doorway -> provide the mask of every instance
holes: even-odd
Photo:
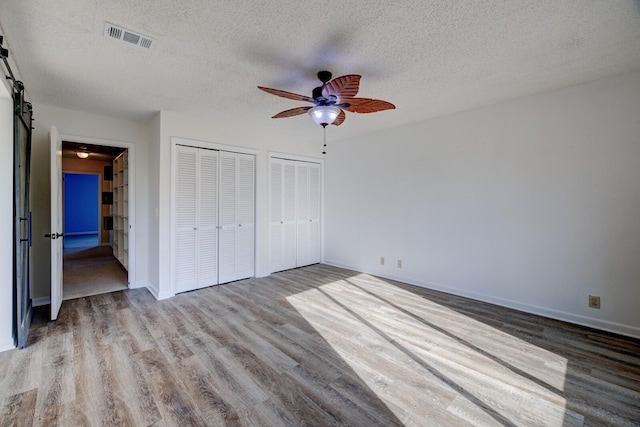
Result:
[[[129,150],[125,148],[63,141],[62,150],[64,243],[63,248],[63,300],[73,299],[126,289],[129,283],[129,273],[127,269],[127,259],[117,258],[117,245],[114,240],[114,215],[113,195],[115,191],[123,191],[122,184],[116,188],[113,181],[113,166],[117,158]]]

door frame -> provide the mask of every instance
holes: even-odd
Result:
[[[124,148],[128,150],[128,167],[129,171],[128,200],[129,231],[128,236],[128,254],[129,255],[127,272],[128,278],[128,288],[135,288],[140,287],[135,283],[136,273],[135,251],[136,245],[136,229],[137,219],[135,209],[135,180],[136,176],[135,169],[135,144],[131,142],[89,137],[60,133],[60,137],[64,141],[82,144],[97,145]]]
[[[254,270],[254,274],[257,275],[257,255],[256,250],[258,246],[258,240],[257,227],[259,216],[259,210],[257,209],[258,191],[257,173],[258,169],[258,156],[259,150],[244,147],[222,144],[211,142],[178,137],[171,137],[170,156],[171,157],[170,198],[170,235],[169,239],[170,245],[170,294],[166,297],[175,296],[177,291],[175,278],[176,268],[175,260],[176,254],[176,244],[175,240],[176,228],[176,195],[174,190],[176,179],[176,172],[177,166],[176,161],[178,145],[214,150],[253,155],[255,157],[254,170]]]

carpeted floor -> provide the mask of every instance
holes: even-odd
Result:
[[[67,300],[126,289],[128,285],[127,273],[112,254],[112,248],[108,246],[99,246],[86,248],[68,248],[64,250],[63,273],[63,299]]]

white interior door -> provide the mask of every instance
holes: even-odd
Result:
[[[62,140],[55,126],[52,126],[50,130],[50,151],[51,173],[51,228],[49,236],[51,240],[51,287],[50,291],[51,307],[51,320],[56,320],[62,303],[63,293],[63,267],[62,260],[63,253],[62,198]]]
[[[255,276],[255,244],[254,246],[255,235],[255,156],[246,154],[238,154],[237,162],[238,178],[237,188],[238,192],[237,199],[237,221],[238,225],[237,234],[237,261],[236,280]]]
[[[285,161],[283,168],[283,263],[282,265],[283,269],[289,269],[297,267],[297,235],[296,228],[297,223],[296,204],[296,166],[295,162],[289,161]]]
[[[176,266],[175,279],[177,292],[183,292],[197,288],[197,259],[195,255],[197,228],[197,202],[196,198],[197,192],[196,186],[197,168],[197,148],[178,146],[176,156],[176,180],[175,184],[176,204]]]
[[[283,165],[281,161],[273,159],[270,164],[270,201],[269,236],[270,240],[269,259],[270,272],[279,271],[283,270],[283,232],[284,228],[283,215]]]
[[[219,151],[200,149],[198,153],[199,160],[198,165],[198,199],[197,204],[198,208],[197,222],[198,220],[197,233],[198,287],[204,287],[218,284],[218,168]]]
[[[271,273],[321,262],[321,165],[316,163],[283,159],[270,159],[270,194],[270,251],[269,266]]]
[[[309,167],[307,163],[299,163],[297,166],[297,181],[296,204],[297,208],[296,221],[297,226],[296,259],[296,267],[312,264],[309,260],[309,228],[310,230],[309,217],[308,195],[309,185],[308,181],[309,175]]]
[[[237,251],[237,180],[236,153],[220,152],[220,158],[219,213],[219,251],[218,255],[219,283],[224,283],[236,280],[237,260],[236,261]]]

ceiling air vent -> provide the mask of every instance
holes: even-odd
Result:
[[[110,23],[106,21],[104,32],[105,36],[120,40],[129,44],[141,47],[147,49],[151,49],[155,47],[156,41],[152,38],[131,30],[126,29]]]

